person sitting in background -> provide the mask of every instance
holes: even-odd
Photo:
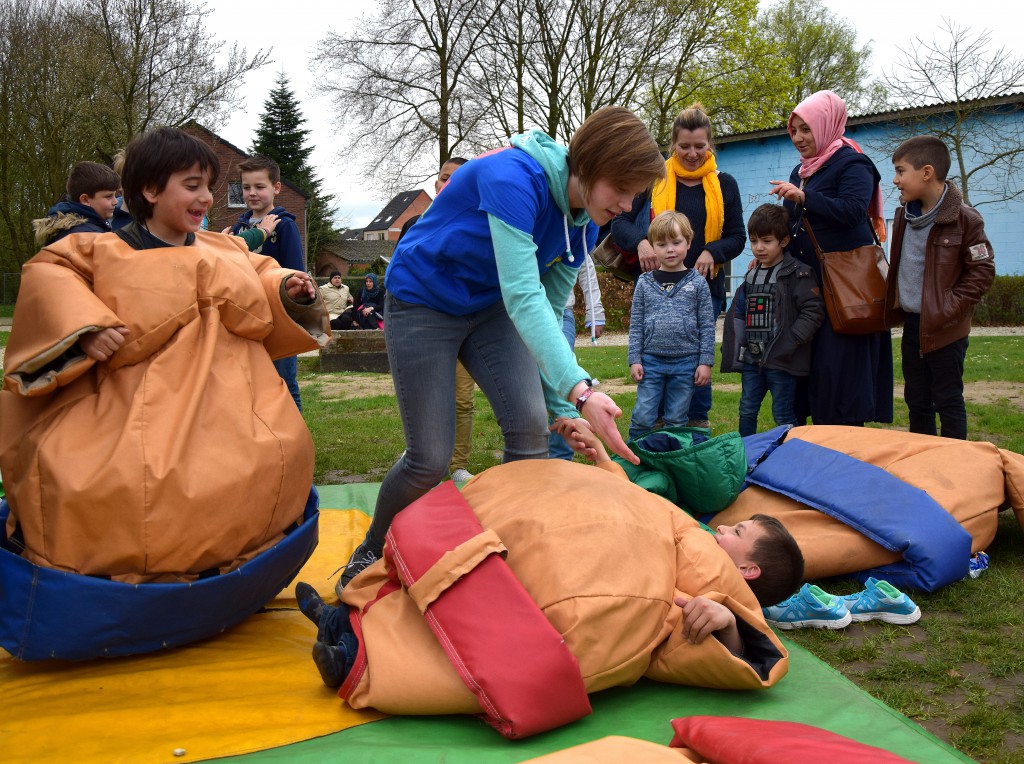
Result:
[[[361,290],[360,303],[355,312],[355,322],[363,329],[380,329],[383,319],[385,288],[382,284],[378,287],[378,275],[369,272],[365,277],[363,290]]]
[[[330,316],[330,325],[332,329],[343,330],[351,328],[353,321],[354,308],[353,301],[349,288],[343,283],[341,273],[334,270],[330,275],[329,281],[321,286],[319,290]]]

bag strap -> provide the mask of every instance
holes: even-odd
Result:
[[[811,240],[815,250],[818,260],[823,262],[824,258],[822,250],[814,234],[807,215],[801,209],[801,221]],[[875,245],[880,247],[881,243],[878,237],[877,232],[869,219],[869,225]]]

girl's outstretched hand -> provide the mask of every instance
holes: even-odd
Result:
[[[615,420],[623,414],[621,410],[610,397],[603,393],[593,392],[583,405],[582,416],[587,420],[593,430],[607,446],[613,452],[636,466],[640,463],[639,458],[628,448],[619,431]]]

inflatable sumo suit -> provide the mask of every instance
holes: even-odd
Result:
[[[493,549],[498,542],[507,553],[505,564],[575,657],[586,692],[632,684],[644,676],[661,681],[724,689],[761,689],[774,685],[788,670],[788,653],[766,625],[756,599],[727,554],[697,522],[664,499],[631,484],[617,465],[609,462],[599,468],[557,460],[524,460],[491,468],[467,483],[462,493]],[[351,621],[361,643],[356,661],[339,693],[354,708],[373,707],[391,714],[490,713],[470,687],[487,681],[456,669],[438,637],[420,608],[426,607],[412,587],[397,584],[388,569],[389,549],[385,548],[385,559],[367,568],[344,589],[343,603],[351,607]],[[672,599],[702,595],[724,604],[735,614],[745,646],[743,658],[730,653],[713,635],[696,646],[681,638],[681,610]],[[440,576],[433,576],[434,598],[460,597],[459,587],[472,586],[475,570],[460,563],[460,574],[439,585]],[[503,592],[485,587],[464,602],[462,622],[444,628],[473,630],[474,602],[503,597]],[[531,654],[492,654],[490,661],[528,667]],[[421,529],[406,529],[421,535],[430,534],[429,516]],[[418,501],[398,515],[395,526],[416,506]],[[545,693],[544,677],[538,677],[537,695]],[[437,565],[450,571],[450,559]]]
[[[805,578],[809,580],[851,574],[862,580],[874,575],[898,586],[933,591],[967,576],[970,553],[985,549],[995,537],[1000,509],[1013,508],[1024,526],[1024,457],[986,442],[973,442],[883,429],[819,425],[779,429],[744,438],[750,468],[746,486],[732,505],[712,517],[701,517],[705,522],[735,524],[759,512],[779,518],[796,539],[805,558]]]
[[[316,500],[312,492],[313,444],[305,423],[270,360],[317,348],[330,337],[322,301],[303,306],[288,298],[282,286],[291,274],[272,259],[249,253],[240,239],[200,231],[193,246],[135,250],[114,234],[70,236],[41,251],[24,266],[0,400],[0,463],[9,505],[0,570],[5,597],[0,620],[0,643],[18,657],[85,657],[143,651],[205,636],[245,617],[275,595],[316,545]],[[83,354],[77,338],[90,331],[123,325],[129,329],[125,344],[105,362],[98,363]],[[71,602],[86,603],[69,636],[67,612],[47,617],[46,607],[68,608]],[[150,613],[159,623],[140,624]],[[88,629],[104,621],[94,636]]]

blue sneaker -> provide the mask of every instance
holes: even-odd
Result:
[[[843,628],[851,623],[851,615],[842,598],[826,593],[816,585],[804,584],[798,592],[786,600],[774,606],[762,608],[766,621],[779,629],[788,630],[803,627],[838,629]]]
[[[914,623],[921,618],[920,608],[905,594],[884,580],[869,578],[863,591],[852,595],[847,595],[842,598],[854,621],[880,620],[889,623],[905,625]]]

